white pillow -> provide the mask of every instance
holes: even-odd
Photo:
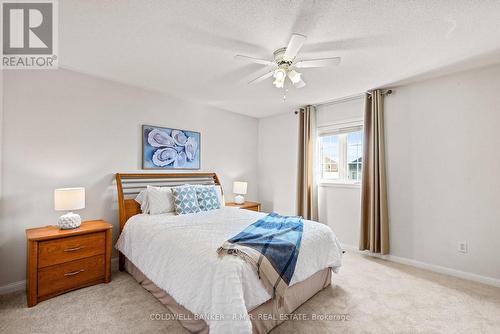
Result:
[[[148,196],[147,198],[148,193],[147,189],[144,189],[136,196],[135,201],[139,203],[141,208],[142,213],[147,214],[149,214],[149,207]]]
[[[216,185],[215,187],[218,198],[222,208],[225,204],[224,197],[222,193],[222,189],[220,185]]]
[[[148,213],[153,215],[158,214],[167,213],[175,211],[173,195],[170,187],[156,187],[147,185],[147,198],[149,209]]]
[[[175,209],[173,201],[173,195],[171,192],[171,187],[154,187],[148,185],[146,189],[142,190],[134,200],[140,204],[142,213],[147,214],[158,214],[153,212],[160,211],[157,213],[170,213],[175,212]],[[165,192],[165,194],[161,194],[156,200],[152,200],[155,202],[153,209],[151,213],[151,210],[149,197],[150,189],[155,188],[162,192]],[[215,187],[218,198],[221,206],[225,206],[225,202],[224,197],[222,193],[222,189],[220,185],[216,185]],[[156,190],[153,190],[154,195],[156,198],[158,194]],[[166,200],[163,201],[164,197],[162,200],[162,196],[166,196]],[[167,210],[169,211],[162,211]]]

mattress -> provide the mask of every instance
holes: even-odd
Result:
[[[241,258],[232,256],[218,257],[216,250],[222,243],[265,215],[264,213],[227,207],[217,210],[177,216],[157,215],[136,215],[129,219],[117,243],[117,249],[125,255],[130,262],[153,283],[186,309],[206,320],[211,332],[215,334],[231,332],[252,333],[252,324],[247,314],[272,298],[260,280],[251,264],[244,262]],[[321,270],[331,267],[336,272],[340,266],[342,254],[339,242],[329,227],[315,222],[305,220],[303,237],[295,272],[291,282],[291,286],[305,280]]]

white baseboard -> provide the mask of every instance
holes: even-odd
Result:
[[[25,290],[26,288],[26,280],[22,280],[22,281],[15,282],[2,286],[0,286],[0,295],[2,295],[18,291]],[[111,265],[112,271],[118,269],[118,257],[115,257],[111,259]]]
[[[481,283],[486,284],[491,286],[500,287],[500,279],[489,277],[467,272],[462,271],[442,266],[427,263],[415,260],[397,256],[391,255],[384,255],[368,252],[370,251],[360,251],[357,247],[350,245],[342,245],[344,250],[358,253],[379,258],[386,260],[419,268],[439,273],[448,275],[459,278]]]
[[[2,295],[18,291],[23,290],[25,290],[26,286],[26,280],[23,280],[21,281],[10,283],[6,285],[0,286],[0,295]]]

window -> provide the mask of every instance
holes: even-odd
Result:
[[[338,127],[321,131],[318,140],[318,155],[319,179],[320,183],[336,183],[353,184],[360,183],[362,175],[363,134],[361,126],[351,126],[346,128]]]

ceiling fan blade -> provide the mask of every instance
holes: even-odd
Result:
[[[262,59],[252,57],[248,56],[240,55],[236,55],[235,58],[238,59],[255,63],[268,66],[276,64],[274,62]]]
[[[332,58],[323,58],[307,60],[302,60],[297,62],[294,66],[298,68],[308,68],[323,67],[334,66],[340,64],[342,58],[338,57],[334,57]]]
[[[247,83],[250,84],[254,84],[262,81],[266,79],[272,77],[275,71],[273,68],[273,70],[266,73],[254,79]]]
[[[299,34],[293,34],[290,40],[285,52],[283,56],[283,59],[289,61],[293,61],[302,47],[305,41],[306,37],[306,36]]]

